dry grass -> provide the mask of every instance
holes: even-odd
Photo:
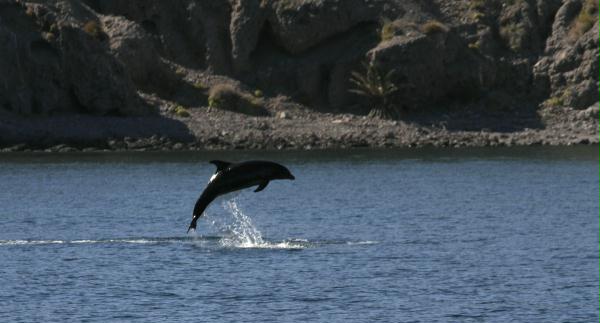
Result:
[[[545,100],[543,104],[546,106],[551,107],[559,107],[563,105],[563,99],[560,97],[551,97],[546,100]]]
[[[471,19],[476,22],[480,22],[481,21],[486,17],[484,13],[477,11],[475,11],[470,14]]]
[[[87,33],[89,35],[97,39],[101,39],[103,37],[104,33],[102,29],[102,28],[98,22],[94,20],[89,20],[91,21],[86,22],[83,27],[83,31]]]
[[[209,110],[214,108],[232,111],[250,115],[260,116],[269,115],[268,111],[263,106],[262,100],[249,94],[243,92],[237,89],[234,86],[224,83],[213,85],[209,92],[208,102]]]
[[[469,43],[468,46],[469,49],[478,50],[480,49],[480,45],[481,45],[479,41],[475,41],[477,42]]]
[[[174,108],[174,113],[179,117],[183,117],[185,118],[190,117],[190,114],[187,109],[180,105],[179,105]]]
[[[181,67],[182,66],[178,66],[177,68],[176,66],[175,73],[176,75],[182,77],[186,76],[187,72],[186,72],[185,68]]]
[[[193,87],[199,90],[206,90],[207,88],[207,87],[204,83],[200,82],[195,82],[193,85]]]
[[[485,9],[486,0],[471,0],[469,3],[469,8],[473,10],[481,10]]]
[[[598,19],[598,0],[585,0],[582,6],[580,13],[574,21],[569,32],[570,40],[576,40],[590,29],[595,23]]]
[[[560,92],[555,93],[556,95],[549,98],[543,102],[543,106],[544,105],[548,107],[562,107],[566,105],[566,102],[568,102],[570,97],[574,95],[572,89],[567,88]]]
[[[383,41],[387,41],[391,39],[395,36],[396,28],[394,24],[394,22],[389,19],[385,18],[384,17],[381,21],[381,25],[379,35],[380,33],[380,40]]]
[[[501,26],[499,32],[502,39],[504,39],[507,45],[510,49],[514,51],[518,51],[522,46],[522,40],[525,35],[525,31],[523,27],[515,23],[510,23],[504,26]]]
[[[33,17],[35,16],[35,12],[33,6],[27,6],[25,13],[28,17]]]
[[[447,32],[449,28],[439,21],[435,20],[430,20],[426,22],[425,22],[420,28],[422,32],[428,35],[439,33]]]

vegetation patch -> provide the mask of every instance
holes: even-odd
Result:
[[[199,90],[206,90],[207,88],[207,87],[204,83],[200,82],[195,82],[193,85],[193,87]]]
[[[525,36],[525,29],[516,23],[510,23],[506,25],[501,26],[499,31],[501,38],[505,41],[507,46],[513,51],[518,51],[522,46],[522,40]]]
[[[426,34],[429,35],[433,34],[447,32],[449,28],[439,21],[435,20],[430,20],[421,25],[421,31]]]
[[[485,10],[486,2],[486,0],[471,0],[469,3],[469,8],[473,10],[476,10],[481,11]]]
[[[268,111],[264,108],[262,100],[251,95],[243,92],[237,89],[233,86],[229,84],[217,84],[210,88],[208,100],[209,109],[221,109],[256,116],[265,116],[269,115]]]
[[[470,13],[470,15],[472,20],[476,22],[480,22],[481,21],[485,18],[485,14],[481,12],[477,11]]]
[[[486,15],[485,13],[490,11],[490,5],[487,0],[471,0],[469,3],[468,7],[470,12],[469,11],[468,17],[470,17],[474,22],[478,23],[485,19]],[[509,1],[504,2],[507,3],[511,1]]]
[[[31,6],[27,6],[25,13],[28,17],[35,17],[35,11],[33,7],[33,6],[29,5]]]
[[[99,40],[103,40],[106,36],[101,26],[98,22],[94,20],[90,20],[83,25],[83,31],[94,38]]]
[[[188,110],[182,106],[180,105],[179,105],[175,107],[173,111],[176,116],[185,118],[190,117],[190,114]]]
[[[399,111],[390,101],[391,95],[398,90],[397,86],[390,80],[395,70],[391,70],[384,74],[380,72],[373,63],[363,63],[364,72],[360,73],[355,71],[351,73],[350,82],[354,84],[354,88],[348,91],[362,96],[368,99],[371,106],[369,116],[387,119],[395,119],[399,117]]]
[[[543,105],[549,107],[561,107],[566,106],[571,96],[573,96],[573,92],[572,89],[567,88],[561,92],[558,92],[558,94],[549,98],[543,102]]]
[[[178,66],[175,70],[175,74],[178,76],[183,77],[187,74],[185,69],[182,67]]]
[[[469,43],[468,46],[469,49],[478,50],[480,49],[480,43],[479,41],[475,41],[477,42]]]
[[[383,41],[387,41],[391,39],[395,36],[396,28],[394,22],[387,18],[383,18],[381,21],[381,25],[379,33],[380,35],[380,40]]]
[[[563,106],[564,103],[561,97],[553,96],[544,101],[543,105],[550,107],[558,107]]]
[[[579,14],[574,21],[570,30],[569,35],[572,40],[576,40],[586,32],[593,27],[593,26],[598,19],[598,0],[586,0],[583,4],[581,10]]]

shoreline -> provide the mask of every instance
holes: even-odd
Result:
[[[189,109],[189,116],[183,117],[163,112],[159,115],[144,117],[98,117],[86,115],[72,115],[49,117],[26,118],[7,115],[0,121],[0,152],[32,152],[157,151],[302,150],[373,148],[465,147],[555,146],[599,145],[598,104],[585,110],[563,109],[541,110],[538,119],[525,119],[512,116],[471,116],[458,113],[441,116],[430,115],[404,120],[388,120],[356,115],[325,113],[299,108],[273,110],[270,117],[254,117],[223,110],[208,111],[204,108]],[[505,127],[515,124],[521,124],[516,130]]]
[[[369,149],[444,148],[479,148],[512,147],[547,146],[557,147],[566,146],[595,146],[599,144],[598,136],[572,135],[554,135],[535,130],[528,130],[514,133],[482,132],[470,132],[466,131],[436,134],[430,134],[409,140],[381,137],[372,137],[366,138],[350,137],[346,142],[335,139],[328,141],[322,138],[312,137],[299,141],[294,138],[286,138],[278,137],[271,141],[265,142],[211,142],[207,144],[209,140],[185,142],[157,136],[137,138],[109,139],[104,142],[94,141],[88,143],[84,142],[68,142],[50,145],[22,143],[0,146],[0,153],[25,152],[57,153],[80,152],[163,152],[208,151],[212,152],[225,151],[311,151]]]

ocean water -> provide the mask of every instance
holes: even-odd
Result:
[[[599,180],[598,147],[540,148],[430,150],[221,153],[32,154],[0,155],[0,322],[514,322],[598,322],[599,260]],[[282,162],[296,175],[296,181],[274,181],[262,192],[245,191],[214,202],[194,234],[186,234],[194,203],[215,169],[205,161],[217,158],[227,160],[266,159]]]

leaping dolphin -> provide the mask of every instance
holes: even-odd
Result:
[[[249,161],[237,163],[233,163],[217,160],[209,161],[217,167],[215,174],[210,179],[206,187],[196,202],[193,212],[193,217],[188,229],[188,233],[191,229],[196,229],[196,223],[199,217],[201,217],[204,211],[213,200],[219,196],[239,190],[258,185],[254,192],[260,192],[268,185],[269,181],[279,179],[287,179],[294,180],[295,178],[286,167],[274,162],[266,161]]]

